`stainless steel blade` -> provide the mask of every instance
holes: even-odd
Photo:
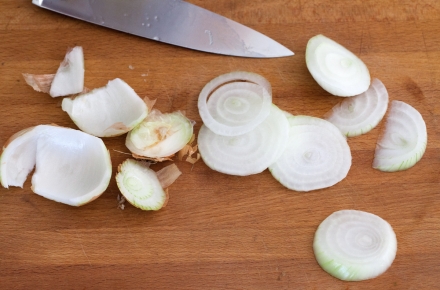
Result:
[[[33,4],[65,15],[103,26],[143,37],[191,49],[220,54],[237,56],[263,58],[290,56],[294,53],[271,38],[229,19],[192,4],[179,0],[32,0]]]

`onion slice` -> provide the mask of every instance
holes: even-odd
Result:
[[[279,159],[268,168],[272,174],[281,184],[290,189],[298,191],[309,191],[329,187],[339,182],[345,178],[351,166],[351,154],[349,146],[346,139],[335,125],[329,122],[319,118],[307,116],[293,116],[288,118],[290,125],[289,139],[285,150]]]
[[[227,136],[236,136],[244,134],[252,130],[264,121],[269,114],[272,100],[271,84],[263,77],[254,73],[237,71],[221,75],[207,83],[199,95],[198,103],[199,113],[206,127],[217,134]]]
[[[146,162],[128,159],[119,166],[116,178],[117,185],[127,201],[131,203],[134,206],[143,210],[158,210],[166,205],[168,198],[168,193],[162,186],[169,187],[181,174],[176,165],[174,164],[164,168],[156,174],[153,170],[149,168],[149,164]],[[159,175],[161,179],[158,178]]]
[[[333,213],[324,220],[319,226],[314,236],[313,248],[316,259],[320,266],[329,274],[339,279],[347,281],[360,281],[374,278],[385,272],[391,265],[396,255],[397,249],[397,243],[396,236],[390,224],[378,216],[370,213],[354,210],[342,210]]]
[[[427,144],[427,131],[425,122],[421,114],[413,107],[406,103],[399,101],[392,101],[386,121],[385,128],[377,143],[373,163],[373,168],[383,171],[391,172],[403,170],[407,169],[413,166],[421,159],[425,152]]]
[[[82,47],[76,46],[75,48],[69,49],[63,61],[60,65],[56,73],[51,85],[49,93],[52,97],[57,97],[70,95],[77,94],[82,92],[84,88],[84,76],[85,72],[84,65],[84,56]]]
[[[118,78],[108,82],[105,87],[99,88],[78,96],[73,99],[69,98],[62,99],[62,109],[67,112],[75,124],[83,131],[92,135],[100,137],[109,137],[118,136],[128,132],[141,122],[148,114],[148,109],[145,103],[128,84]]]
[[[41,125],[23,130],[12,136],[5,145],[0,160],[1,183],[3,187],[14,186],[22,187],[27,176],[35,166],[35,171],[32,177],[32,190],[37,194],[55,201],[73,206],[80,206],[89,202],[100,196],[108,186],[111,177],[112,167],[109,153],[101,139],[95,137],[80,131],[51,125]]]
[[[377,79],[373,79],[372,83],[367,91],[359,95],[345,99],[334,107],[325,115],[325,119],[332,123],[340,129],[342,133],[348,137],[352,137],[367,133],[375,127],[381,121],[385,114],[388,106],[388,93],[385,87],[381,81]]]
[[[328,92],[336,96],[346,97],[358,95],[366,91],[370,84],[370,75],[367,67],[358,57],[341,45],[334,41],[322,35],[316,35],[309,40],[306,49],[306,61],[307,67],[312,76],[321,87]]]
[[[158,110],[153,110],[143,121],[127,134],[126,141],[126,145],[129,150],[137,156],[155,159],[172,156],[184,147],[191,139],[193,135],[193,122],[187,118],[180,112],[167,113],[163,114]]]
[[[289,124],[284,112],[274,105],[272,105],[270,114],[264,122],[251,131],[245,134],[237,136],[224,136],[216,134],[204,125],[200,129],[198,137],[198,145],[199,151],[205,164],[212,169],[226,174],[243,176],[260,173],[277,160],[284,150],[286,146],[289,132]]]

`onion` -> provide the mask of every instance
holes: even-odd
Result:
[[[231,72],[217,77],[204,86],[199,96],[198,105],[200,115],[206,127],[217,134],[227,136],[236,136],[244,134],[250,131],[263,122],[269,114],[272,101],[271,88],[270,83],[263,77],[255,73],[243,72]]]
[[[318,118],[307,116],[293,116],[288,118],[290,124],[289,139],[285,150],[279,159],[268,168],[272,174],[281,184],[290,189],[298,191],[309,191],[329,187],[339,182],[345,178],[351,166],[351,152],[345,137],[341,133],[337,127],[325,120]]]
[[[109,81],[105,87],[99,88],[78,96],[73,99],[69,98],[62,99],[62,109],[68,113],[70,117],[81,130],[92,135],[100,137],[109,137],[121,135],[128,132],[141,122],[148,115],[148,109],[147,105],[136,93],[129,85],[119,78]]]
[[[385,114],[388,106],[388,93],[385,87],[381,81],[377,79],[373,79],[372,83],[367,91],[359,95],[345,99],[340,103],[335,106],[325,115],[325,119],[332,123],[340,129],[342,133],[348,137],[352,137],[367,133],[376,126],[381,121]]]
[[[401,101],[392,101],[389,113],[386,119],[386,124],[383,132],[377,143],[373,163],[373,168],[383,171],[393,172],[407,169],[415,165],[421,159],[425,152],[427,144],[427,131],[425,122],[421,114],[413,107]]]
[[[314,236],[313,248],[317,261],[322,268],[331,275],[339,279],[349,281],[359,281],[374,278],[385,272],[391,265],[396,255],[397,249],[397,243],[396,236],[390,224],[378,216],[370,213],[354,210],[342,210],[334,213],[327,217],[319,226]]]
[[[119,166],[116,181],[121,192],[128,202],[129,202],[134,206],[143,210],[158,210],[162,208],[166,205],[168,198],[168,194],[165,188],[171,185],[181,174],[176,165],[173,164],[164,168],[157,173],[150,169],[147,162],[132,160],[134,159],[128,159]]]
[[[367,67],[358,57],[341,45],[334,41],[322,35],[316,35],[309,40],[306,49],[306,61],[307,67],[312,76],[319,85],[325,90],[331,94],[338,96],[345,97],[354,96],[362,93],[366,91],[370,84],[370,75]]]
[[[224,136],[216,134],[204,125],[200,129],[198,137],[198,144],[200,153],[205,164],[212,169],[226,174],[244,176],[262,172],[278,159],[286,147],[289,130],[289,125],[285,113],[274,105],[272,104],[270,114],[261,124],[251,131],[242,135],[236,136]]]
[[[79,45],[68,51],[63,62],[60,65],[56,73],[51,85],[49,94],[53,97],[65,96],[80,93],[83,91],[84,85],[84,75],[85,71],[84,66],[84,60],[83,49]]]
[[[159,110],[153,110],[143,121],[127,134],[126,143],[127,148],[138,157],[146,157],[150,159],[157,159],[172,156],[184,147],[191,139],[193,135],[193,122],[187,118],[180,112],[162,114]]]
[[[22,187],[25,180],[35,166],[35,171],[32,177],[32,190],[37,194],[49,199],[62,203],[74,206],[79,206],[87,203],[99,197],[108,186],[111,176],[112,170],[110,156],[102,140],[77,130],[49,125],[39,125],[19,132],[12,136],[5,145],[0,160],[1,183],[3,187],[16,186]]]

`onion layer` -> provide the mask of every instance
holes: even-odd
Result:
[[[97,198],[104,192],[108,185],[111,177],[112,167],[109,153],[101,139],[92,136],[77,130],[49,125],[41,125],[23,130],[11,137],[5,146],[0,159],[1,184],[6,188],[10,186],[22,186],[27,176],[35,166],[35,171],[32,178],[32,190],[37,194],[49,199],[62,203],[74,206],[79,206],[87,203]]]
[[[315,234],[313,246],[314,251],[317,261],[322,268],[331,275],[339,279],[349,281],[359,281],[374,278],[385,272],[391,265],[396,255],[397,249],[397,243],[396,236],[390,224],[378,216],[370,213],[354,210],[342,210],[334,213],[327,217],[319,226]]]
[[[358,57],[341,45],[334,41],[322,35],[316,35],[309,40],[306,50],[306,64],[312,76],[323,89],[334,95],[344,97],[354,96],[362,93],[366,91],[370,84],[370,75],[367,67]]]
[[[145,103],[128,84],[118,78],[109,82],[106,86],[78,96],[73,99],[67,98],[63,99],[62,104],[62,109],[68,113],[70,117],[81,130],[92,135],[100,137],[109,137],[121,135],[128,132],[141,122],[148,115],[148,109]]]
[[[351,152],[345,137],[341,133],[337,127],[325,120],[308,116],[293,116],[288,118],[290,125],[289,139],[285,150],[279,159],[268,168],[272,174],[281,184],[290,189],[298,191],[309,191],[329,187],[339,182],[345,178],[351,166]]]
[[[377,79],[373,79],[372,83],[367,91],[359,95],[345,99],[340,103],[335,106],[325,115],[325,119],[332,123],[340,129],[342,133],[348,137],[352,137],[367,133],[376,126],[381,121],[385,114],[388,106],[388,93],[385,87],[381,81]]]
[[[245,134],[237,136],[224,136],[216,134],[204,125],[201,128],[198,137],[198,141],[199,151],[205,164],[212,169],[226,174],[243,176],[260,173],[277,160],[284,150],[287,142],[289,126],[285,113],[274,105],[272,105],[271,112],[264,122],[251,131]]]
[[[373,168],[383,171],[393,172],[407,169],[415,165],[421,159],[425,152],[427,144],[427,131],[425,122],[421,114],[413,107],[401,101],[392,101],[389,113],[386,119],[385,129],[382,135],[377,142],[373,164]]]
[[[264,121],[269,114],[272,101],[271,88],[270,83],[263,77],[255,73],[243,72],[231,72],[217,77],[204,86],[199,96],[198,105],[200,115],[205,125],[212,131],[217,134],[227,136],[236,136],[244,134],[252,130]]]

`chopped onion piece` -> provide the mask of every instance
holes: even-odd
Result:
[[[309,191],[329,187],[339,182],[345,178],[351,166],[351,154],[349,146],[346,139],[336,126],[325,120],[318,118],[307,116],[295,116],[289,118],[290,130],[287,147],[281,157],[269,167],[270,172],[281,184],[290,189],[298,191]]]
[[[83,92],[84,84],[84,75],[85,71],[84,66],[84,60],[83,49],[79,45],[68,51],[63,62],[61,63],[53,80],[51,86],[49,94],[53,97],[57,97],[71,95]]]
[[[158,172],[161,180],[159,180],[158,175],[153,170],[149,168],[147,162],[132,160],[134,159],[127,159],[118,168],[119,171],[116,177],[117,184],[121,192],[129,203],[130,203],[134,206],[143,210],[158,210],[165,206],[168,199],[168,194],[161,185],[168,186],[172,183],[179,177],[181,173],[175,165],[171,165]]]
[[[224,136],[216,134],[204,125],[200,129],[198,137],[198,144],[200,153],[205,164],[212,169],[226,174],[243,176],[260,173],[277,160],[284,150],[286,146],[289,130],[289,125],[285,113],[274,105],[272,105],[270,114],[264,122],[251,131],[245,134],[237,136]]]
[[[263,77],[255,73],[243,72],[230,72],[232,73],[223,74],[212,80],[203,88],[199,96],[198,105],[200,115],[206,127],[217,134],[227,136],[236,136],[244,134],[250,131],[263,122],[269,114],[272,101],[272,95],[270,83]]]
[[[329,274],[339,279],[347,281],[360,281],[374,278],[385,272],[391,265],[396,255],[397,249],[397,243],[396,236],[390,224],[378,216],[370,213],[354,210],[342,210],[333,213],[324,220],[319,226],[315,234],[313,246],[316,259],[320,266]]]
[[[370,84],[370,75],[367,67],[358,57],[341,45],[334,41],[322,35],[316,35],[309,40],[306,49],[306,62],[308,69],[315,80],[322,88],[331,94],[338,96],[345,97],[354,96],[362,93],[366,91]]]
[[[122,80],[117,78],[111,81],[104,87],[92,90],[88,93],[77,96],[73,99],[69,98],[62,99],[62,109],[68,113],[70,117],[81,130],[95,136],[102,137],[109,137],[121,135],[128,132],[141,122],[148,114],[147,106],[144,102],[129,85]]]
[[[35,166],[35,171],[32,177],[32,190],[37,194],[49,199],[62,203],[74,206],[79,206],[87,203],[97,198],[104,192],[108,185],[111,177],[112,167],[109,153],[101,139],[92,136],[77,130],[49,125],[41,125],[23,130],[11,137],[5,146],[0,160],[1,184],[7,189],[9,185],[22,187],[27,176]]]
[[[153,110],[143,121],[127,134],[126,145],[129,150],[137,156],[146,157],[154,159],[171,156],[183,148],[191,139],[193,135],[193,127],[194,123],[178,111],[176,112],[163,114],[157,110]]]
[[[388,106],[388,93],[385,87],[381,81],[377,79],[373,79],[372,83],[367,91],[359,95],[345,99],[334,107],[325,115],[325,119],[332,123],[340,129],[342,133],[348,137],[352,137],[367,133],[376,126],[381,121],[385,114]]]
[[[401,101],[392,101],[386,121],[384,132],[377,142],[373,164],[373,168],[383,171],[393,172],[407,169],[415,165],[421,159],[425,152],[427,144],[427,131],[425,122],[421,114],[413,107]]]

